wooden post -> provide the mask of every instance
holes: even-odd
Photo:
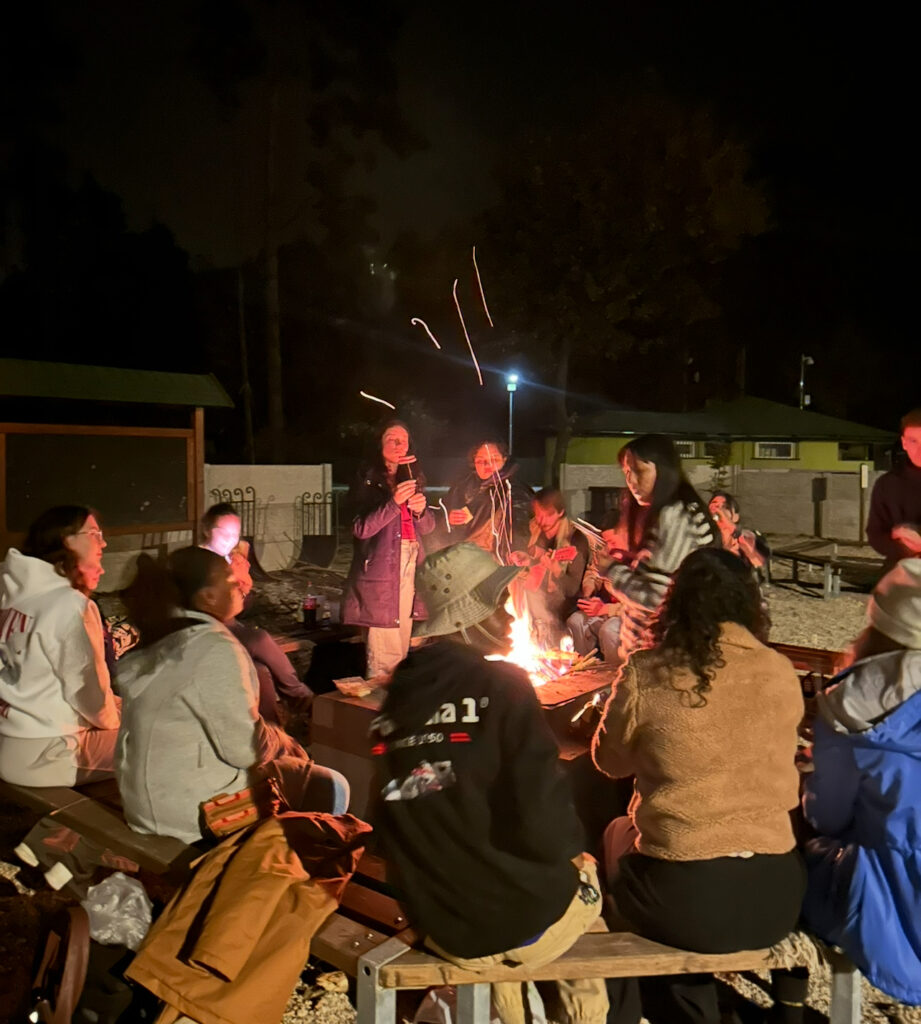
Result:
[[[192,415],[193,439],[193,478],[190,490],[190,517],[193,523],[192,534],[192,543],[196,543],[198,525],[205,509],[204,498],[204,462],[205,450],[204,427],[204,411],[202,407],[196,407]]]

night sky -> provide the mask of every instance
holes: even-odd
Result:
[[[739,253],[721,287],[728,293],[721,332],[696,358],[704,378],[695,382],[691,404],[726,394],[734,351],[747,345],[747,391],[793,404],[800,351],[816,357],[810,388],[816,408],[891,429],[904,409],[920,404],[911,272],[914,268],[914,61],[907,27],[881,9],[851,15],[833,5],[606,5],[557,4],[549,14],[523,4],[395,4],[396,21],[380,35],[354,4],[346,33],[384,58],[395,89],[382,79],[380,93],[391,95],[412,139],[399,156],[375,130],[358,140],[334,124],[331,139],[358,158],[336,165],[337,220],[333,221],[325,189],[305,171],[311,156],[303,121],[311,30],[300,14],[316,4],[97,3],[38,3],[8,35],[7,102],[20,113],[20,131],[1,152],[8,168],[23,149],[40,138],[74,188],[85,171],[123,206],[126,231],[143,234],[154,222],[167,228],[191,272],[189,314],[171,313],[178,337],[202,342],[198,365],[183,367],[165,339],[161,358],[177,369],[215,369],[233,393],[238,384],[219,339],[232,329],[233,272],[259,262],[265,170],[265,75],[257,68],[219,95],[195,59],[195,34],[239,10],[255,12],[251,33],[290,70],[281,90],[277,167],[288,259],[281,282],[311,299],[283,331],[297,340],[296,372],[312,366],[327,381],[341,378],[319,324],[353,325],[357,355],[415,367],[418,396],[437,413],[456,415],[459,400],[472,418],[500,422],[504,396],[497,376],[487,397],[465,378],[458,395],[445,396],[447,359],[439,370],[405,313],[449,321],[451,275],[468,275],[469,245],[480,241],[481,214],[504,203],[494,168],[517,160],[524,140],[584,123],[611,97],[645,89],[710,112],[721,133],[746,146],[770,211],[770,229]],[[590,403],[678,407],[673,386],[643,387],[661,361],[662,352],[631,355],[595,384]],[[4,355],[19,354],[24,299],[11,300],[14,273],[42,263],[36,255],[53,243],[48,224],[24,250],[7,214],[0,294]],[[355,275],[387,260],[397,275],[395,301],[358,309],[348,298],[369,285]],[[357,377],[345,374],[337,400],[315,396],[322,420],[375,418],[354,396]],[[520,394],[524,430],[545,420],[547,412],[537,386]],[[367,389],[400,390],[387,373],[363,362],[359,376]],[[427,255],[411,269],[397,258],[408,238]],[[488,291],[490,270],[507,255],[487,247],[480,258]],[[58,341],[35,338],[30,351],[60,358]],[[444,309],[408,307],[441,289]],[[450,373],[473,375],[457,346]],[[426,266],[445,274],[443,281],[418,281]],[[515,319],[497,307],[496,320],[514,333]],[[534,365],[535,384],[547,385],[547,366]],[[489,365],[503,371],[515,360],[515,352]],[[38,192],[13,209],[43,202]],[[253,331],[254,363],[258,364],[259,331]],[[74,331],[90,334],[85,317]],[[526,349],[518,360],[529,373]]]

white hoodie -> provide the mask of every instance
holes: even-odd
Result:
[[[49,738],[72,735],[89,728],[116,729],[120,719],[105,660],[102,624],[97,606],[78,591],[48,563],[10,548],[5,562],[0,565],[0,737]]]

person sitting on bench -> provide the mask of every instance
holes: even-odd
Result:
[[[293,708],[301,709],[309,706],[314,696],[313,691],[299,680],[291,662],[267,630],[245,624],[235,617],[224,623],[248,652],[256,667],[259,684],[259,713],[267,722],[278,723],[277,699],[282,696]],[[228,503],[212,505],[205,513],[201,520],[202,548],[214,552],[229,563],[244,601],[254,587],[248,557],[249,545],[240,538],[241,520],[234,506]]]
[[[558,749],[527,675],[515,665],[483,659],[487,653],[508,650],[509,615],[503,610],[508,586],[520,569],[499,565],[483,548],[465,543],[431,554],[418,571],[416,585],[426,600],[430,618],[416,624],[413,635],[434,641],[412,650],[395,670],[374,728],[372,753],[378,757],[381,791],[375,816],[388,861],[410,909],[412,923],[426,933],[428,946],[447,960],[475,971],[506,962],[540,966],[560,956],[598,919],[601,904],[596,864],[583,850],[583,837],[558,760]],[[559,982],[562,1001],[571,1018],[584,1024],[602,1024],[608,1011],[603,979]],[[525,1013],[520,983],[494,984],[493,997],[503,1024],[524,1024]]]
[[[259,767],[274,762],[284,769],[285,783],[292,782],[283,795],[292,809],[344,813],[348,806],[349,785],[340,773],[314,764],[295,741],[260,717],[257,710],[258,685],[252,661],[223,623],[238,614],[243,601],[237,581],[223,558],[202,548],[190,547],[172,552],[166,570],[147,557],[138,558],[138,577],[124,593],[125,602],[140,633],[140,645],[120,659],[117,682],[123,701],[123,714],[116,752],[116,771],[127,823],[138,832],[172,836],[190,843],[202,838],[200,807],[217,795],[241,792],[259,777]]]
[[[799,779],[794,760],[804,705],[798,676],[788,659],[765,646],[766,624],[756,580],[740,559],[725,550],[705,549],[691,553],[679,568],[655,629],[656,647],[631,656],[608,703],[591,746],[596,767],[615,778],[635,775],[635,794],[627,817],[615,819],[605,834],[605,865],[616,909],[640,935],[671,946],[704,953],[724,953],[772,946],[796,926],[805,887],[805,868],[795,844],[790,813],[799,803]],[[643,1011],[651,1024],[720,1024],[714,981],[705,974],[642,980]],[[624,982],[618,997],[635,1008],[616,1018],[618,1024],[638,1020],[634,983]]]
[[[708,508],[711,516],[719,529],[723,548],[743,559],[757,572],[763,570],[770,557],[770,549],[762,536],[752,530],[744,529],[740,526],[740,507],[736,498],[726,491],[718,490],[711,495]]]
[[[868,605],[868,626],[852,647],[853,661],[817,698],[819,712],[815,727],[814,772],[806,777],[804,815],[820,835],[806,842],[806,859],[809,876],[803,916],[816,935],[843,948],[859,969],[876,986],[903,1003],[921,1005],[921,557],[900,561],[879,583]]]
[[[535,495],[532,503],[533,517],[530,523],[530,537],[527,551],[530,561],[526,563],[528,571],[524,581],[523,592],[532,622],[532,630],[541,646],[558,646],[565,629],[564,622],[575,612],[589,552],[588,539],[576,529],[566,513],[564,496],[559,489],[544,488]]]
[[[617,664],[620,638],[620,602],[609,587],[605,571],[613,564],[613,554],[627,550],[627,531],[621,528],[621,509],[615,508],[605,513],[601,520],[600,533],[605,546],[592,551],[590,561],[581,581],[581,595],[577,602],[577,609],[568,618],[566,624],[572,636],[574,651],[585,656],[597,647],[605,661]]]
[[[112,691],[105,655],[102,623],[98,607],[81,592],[85,575],[97,578],[105,541],[93,511],[81,506],[60,506],[48,510],[31,524],[21,550],[11,548],[0,569],[0,780],[23,786],[69,786],[111,777],[119,716],[119,704]]]

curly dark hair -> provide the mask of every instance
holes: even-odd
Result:
[[[654,627],[657,644],[655,655],[659,668],[667,674],[676,669],[690,669],[697,679],[696,685],[686,692],[692,708],[707,704],[705,693],[709,691],[717,670],[725,665],[719,643],[722,623],[737,622],[763,642],[767,639],[769,622],[755,577],[748,566],[735,555],[722,549],[702,548],[690,554],[676,572],[672,586]]]

